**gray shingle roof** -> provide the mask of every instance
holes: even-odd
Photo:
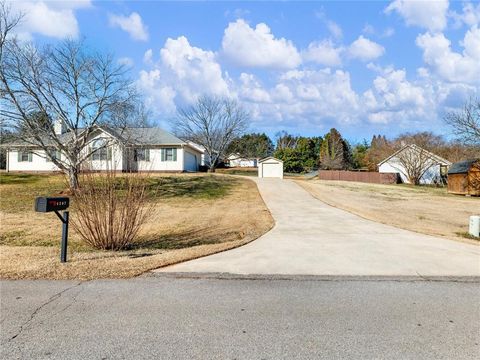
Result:
[[[113,129],[119,138],[130,143],[138,145],[185,145],[186,143],[172,134],[160,128],[133,128],[117,129]]]
[[[480,159],[471,159],[463,161],[452,164],[450,168],[449,169],[448,174],[457,174],[468,173],[468,172],[475,162],[479,161],[480,163]]]
[[[155,127],[151,128],[112,128],[102,127],[102,129],[123,142],[138,145],[185,145],[186,143],[172,134],[160,128]],[[22,140],[15,140],[15,141],[3,144],[3,146],[19,146],[17,147],[26,146],[32,146],[31,142],[29,142]],[[62,142],[65,143],[72,139],[72,133],[68,132],[59,136]],[[50,139],[46,138],[45,140],[45,144],[49,145],[54,143]]]

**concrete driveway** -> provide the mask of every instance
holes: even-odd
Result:
[[[257,179],[258,189],[276,221],[275,227],[269,232],[253,242],[236,249],[161,269],[155,272],[184,272],[207,273],[307,275],[392,276],[480,276],[480,248],[476,246],[412,232],[370,221],[347,212],[330,206],[314,198],[297,184],[290,180],[268,179]]]

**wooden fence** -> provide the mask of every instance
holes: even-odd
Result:
[[[369,183],[390,184],[394,184],[399,182],[399,178],[398,174],[394,173],[365,172],[355,171],[331,170],[320,170],[318,175],[319,179],[324,180],[330,180],[351,181]]]

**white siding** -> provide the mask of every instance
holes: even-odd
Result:
[[[53,163],[46,160],[45,153],[43,150],[38,150],[32,151],[32,162],[18,162],[18,150],[14,149],[8,149],[8,171],[57,171],[59,170]]]
[[[150,161],[138,161],[138,171],[183,171],[183,152],[181,147],[175,146],[165,146],[164,148],[177,148],[177,157],[176,161],[161,161],[161,148],[153,148],[149,149],[150,155]]]
[[[405,169],[400,163],[395,157],[384,163],[379,166],[379,173],[399,173],[403,183],[409,183],[407,178]],[[434,180],[440,178],[440,164],[435,164],[426,171],[422,178],[420,182],[422,184],[433,184]]]
[[[255,159],[239,158],[235,158],[231,157],[233,158],[229,158],[229,166],[232,167],[257,167],[257,160]]]
[[[104,139],[110,142],[108,146],[111,150],[111,160],[94,160],[88,159],[84,162],[83,167],[90,170],[97,171],[113,170],[118,171],[122,171],[123,167],[123,147],[117,143],[111,143],[116,140],[112,136],[104,132],[99,130],[96,134],[89,139],[90,144],[96,140],[100,139]],[[85,147],[84,154],[91,150]]]
[[[89,146],[84,149],[84,155],[91,151],[90,147],[95,140],[105,138],[108,142],[107,147],[111,149],[111,160],[93,160],[89,158],[82,164],[82,168],[96,171],[113,170],[120,171],[129,169],[135,171],[173,171],[177,172],[188,171],[198,171],[200,165],[202,160],[202,152],[196,148],[181,145],[173,146],[158,146],[149,149],[149,161],[142,161],[134,162],[132,152],[128,153],[123,146],[119,144],[108,134],[99,130],[89,140]],[[44,154],[43,150],[37,150],[32,156],[32,162],[18,162],[18,151],[11,148],[8,152],[8,167],[9,171],[53,171],[60,170],[51,162],[47,162],[45,157],[40,156]],[[177,153],[175,161],[162,161],[161,156],[161,150],[168,148],[175,148]]]

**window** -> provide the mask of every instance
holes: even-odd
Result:
[[[150,154],[149,149],[135,149],[134,154],[134,160],[137,161],[150,161]]]
[[[46,156],[46,160],[47,162],[51,162],[52,161],[51,158],[53,158],[59,160],[61,159],[61,152],[57,150],[53,149],[50,149],[48,150],[49,156]]]
[[[18,162],[32,162],[32,152],[26,151],[18,151]]]
[[[162,148],[161,151],[161,161],[177,161],[177,149],[175,148]]]
[[[111,147],[108,147],[106,143],[105,139],[100,139],[93,141],[91,149],[92,153],[91,154],[91,160],[97,160],[102,161],[111,160],[112,154]]]

